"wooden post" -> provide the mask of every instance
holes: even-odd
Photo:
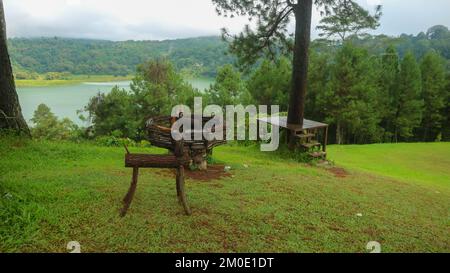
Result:
[[[127,194],[124,198],[123,200],[124,206],[121,212],[121,217],[125,217],[130,206],[134,196],[137,186],[138,180],[139,168],[133,168],[133,175],[131,184],[129,190]]]
[[[323,152],[326,153],[327,152],[328,136],[328,131],[329,127],[327,127],[329,126],[325,127],[324,139],[323,144],[324,142],[323,147]],[[325,153],[325,158],[326,158],[326,154]]]

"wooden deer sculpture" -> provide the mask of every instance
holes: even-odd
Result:
[[[184,141],[174,141],[175,147],[175,151],[173,155],[161,155],[139,154],[131,154],[126,146],[127,153],[125,159],[125,166],[128,168],[133,168],[133,172],[131,184],[127,194],[126,195],[123,200],[124,206],[120,213],[122,217],[126,216],[128,210],[134,197],[138,182],[139,168],[161,168],[176,169],[176,186],[178,199],[184,208],[186,215],[191,215],[191,211],[187,203],[187,199],[185,191],[185,181],[184,168],[189,165],[189,159],[184,156]]]

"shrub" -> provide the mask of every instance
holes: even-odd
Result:
[[[34,127],[31,128],[31,131],[33,138],[41,139],[54,140],[77,140],[82,134],[80,128],[70,120],[66,118],[58,121],[58,119],[51,111],[49,107],[44,104],[40,104],[35,112],[33,117],[31,121],[34,123]]]

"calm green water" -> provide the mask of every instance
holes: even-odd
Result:
[[[17,88],[20,102],[23,114],[28,124],[39,104],[43,103],[50,107],[53,113],[60,118],[68,118],[80,125],[83,125],[77,114],[77,110],[83,109],[88,103],[90,98],[94,96],[98,93],[109,93],[114,86],[118,86],[125,89],[129,90],[130,81],[125,81],[123,82],[87,83],[75,85],[63,86],[39,87],[31,87]],[[187,80],[189,82],[196,88],[203,90],[209,87],[213,80],[200,78]]]
[[[186,81],[190,83],[193,87],[198,89],[202,91],[209,88],[212,83],[213,85],[214,79],[206,78],[195,78],[193,79],[187,79]]]

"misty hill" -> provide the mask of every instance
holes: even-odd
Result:
[[[122,41],[118,42],[98,40],[56,38],[15,38],[8,41],[13,64],[16,69],[39,73],[56,72],[68,72],[74,74],[92,74],[125,75],[134,73],[137,65],[149,59],[163,57],[170,59],[178,70],[185,70],[196,75],[209,76],[214,76],[217,67],[233,61],[232,57],[225,54],[227,46],[219,37],[207,37],[160,41]]]
[[[218,37],[202,37],[185,39],[158,41],[122,41],[118,42],[97,40],[58,38],[15,38],[9,40],[10,53],[15,71],[29,72],[36,72],[41,74],[49,72],[67,72],[73,74],[108,75],[125,75],[134,73],[137,65],[149,59],[160,57],[165,57],[172,61],[176,69],[197,76],[205,76],[210,77],[215,75],[218,67],[228,63],[233,63],[233,56],[227,55],[227,44]],[[412,51],[418,59],[430,50],[434,50],[441,54],[445,59],[450,60],[450,30],[444,26],[433,26],[425,32],[414,35],[403,34],[398,37],[392,37],[384,35],[368,36],[353,42],[366,48],[374,55],[383,53],[388,45],[393,44],[397,47],[398,52],[403,55],[408,51]],[[314,46],[322,43],[319,41],[315,41],[312,48],[318,50],[324,50],[322,46]],[[331,50],[328,46],[325,50]]]

